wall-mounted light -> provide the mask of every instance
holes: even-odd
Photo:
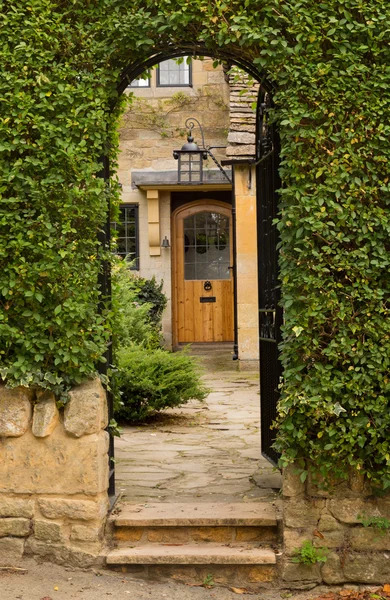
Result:
[[[170,244],[168,239],[166,235],[162,241],[161,246],[163,248],[168,248],[166,249],[170,248]]]
[[[228,175],[211,151],[211,148],[216,148],[220,146],[205,146],[204,136],[202,126],[196,118],[191,117],[186,120],[185,125],[187,129],[187,141],[180,150],[173,150],[173,156],[178,162],[178,183],[183,184],[203,184],[203,161],[210,157],[231,184],[231,181]],[[192,134],[195,124],[196,123],[202,138],[202,145],[200,148],[195,142]]]

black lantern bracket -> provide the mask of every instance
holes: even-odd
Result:
[[[211,149],[220,148],[225,148],[225,146],[206,146],[204,136],[203,129],[199,121],[194,117],[189,117],[185,122],[185,126],[187,130],[187,141],[180,150],[173,150],[173,157],[178,161],[178,183],[196,184],[203,183],[203,161],[210,157],[227,180],[232,184],[232,180],[214,155]],[[196,126],[200,130],[202,141],[202,146],[200,147],[194,142],[193,131]]]

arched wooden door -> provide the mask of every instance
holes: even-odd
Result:
[[[176,210],[173,214],[173,327],[175,344],[195,342],[215,342],[234,341],[234,310],[232,260],[232,219],[230,206],[222,202],[202,200],[190,203]]]

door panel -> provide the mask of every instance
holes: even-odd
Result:
[[[232,341],[234,337],[233,308],[233,287],[231,263],[232,258],[231,239],[231,209],[222,203],[202,201],[192,203],[175,212],[173,226],[175,245],[173,257],[174,263],[174,318],[176,343]]]

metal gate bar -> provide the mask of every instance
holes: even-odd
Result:
[[[256,169],[257,191],[257,222],[259,313],[260,382],[261,414],[261,451],[263,456],[276,466],[279,456],[272,446],[275,439],[275,433],[271,428],[276,417],[279,394],[278,386],[282,372],[279,356],[278,345],[281,339],[282,310],[279,305],[280,293],[277,244],[279,240],[278,231],[273,223],[278,211],[278,196],[277,191],[281,186],[279,174],[279,138],[274,124],[269,123],[269,111],[272,106],[271,94],[260,87],[257,108],[257,130],[256,135],[257,165]]]
[[[107,306],[111,306],[112,287],[111,282],[111,269],[109,260],[103,258],[98,278],[98,284],[101,294],[99,309],[102,313]],[[98,232],[98,242],[105,251],[110,251],[111,231],[110,204],[110,197],[107,193],[107,213],[104,228]],[[109,469],[109,482],[108,493],[111,500],[115,495],[115,474],[114,451],[114,438],[108,427],[109,437],[109,449],[108,453]],[[112,340],[110,340],[104,355],[105,362],[99,362],[98,368],[100,374],[104,375],[107,380],[112,363]],[[102,167],[97,176],[105,180],[107,187],[109,184],[110,174],[108,157],[104,156],[100,160]],[[113,396],[109,386],[105,385],[108,405],[108,418],[109,424],[113,416]]]

